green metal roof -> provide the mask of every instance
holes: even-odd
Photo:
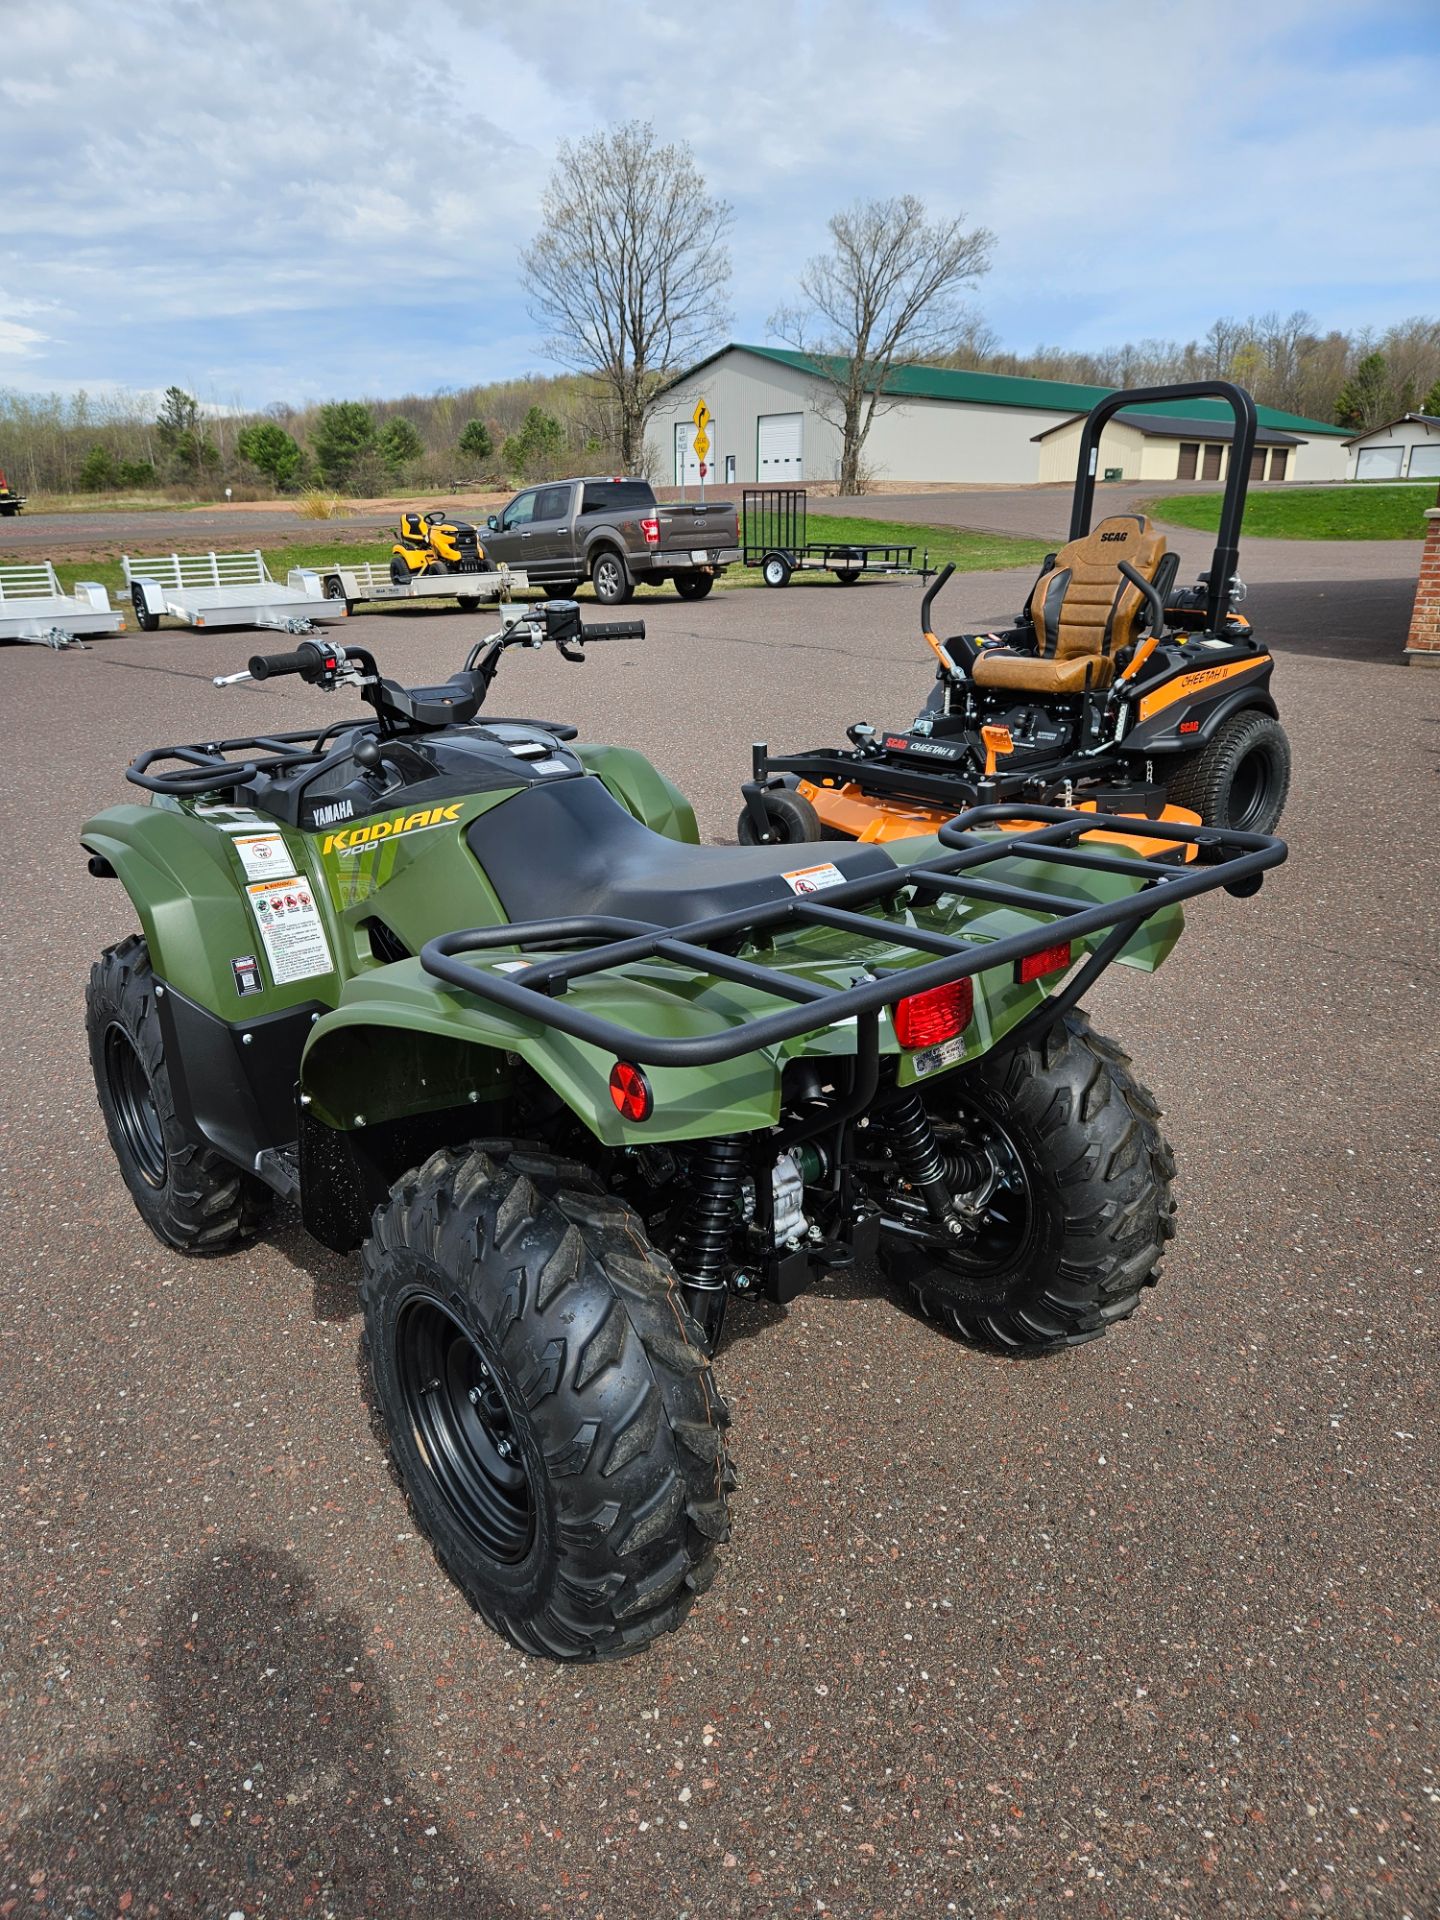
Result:
[[[1087,413],[1114,388],[921,365],[906,365],[893,368],[885,392],[899,396],[1047,411]],[[845,364],[839,357],[810,355],[791,350],[731,342],[679,378],[686,380],[730,351],[748,353],[808,374],[828,367],[837,375]],[[1275,429],[1343,437],[1349,430],[1262,406],[1256,406],[1260,424]],[[1222,400],[1185,401],[1186,417],[1227,421],[1233,416]],[[1155,403],[1132,411],[1173,412],[1174,404]]]

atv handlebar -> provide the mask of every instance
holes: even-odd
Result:
[[[580,627],[579,637],[581,641],[633,638],[646,638],[646,628],[643,620],[628,620],[620,622],[585,624]]]
[[[308,640],[292,651],[272,654],[258,654],[250,658],[247,671],[252,681],[263,682],[269,678],[290,674],[297,674],[310,681],[317,679],[326,671],[325,661],[334,661],[334,649],[325,649]]]

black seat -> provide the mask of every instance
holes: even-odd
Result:
[[[834,844],[744,848],[694,846],[670,840],[637,821],[595,776],[532,786],[475,819],[466,837],[508,917],[513,921],[602,914],[670,926],[791,898],[795,891],[783,876],[809,866],[835,865],[848,880],[895,871],[895,863],[880,847]]]

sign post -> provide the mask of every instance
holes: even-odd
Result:
[[[692,444],[699,463],[699,470],[701,497],[703,503],[705,483],[708,469],[707,460],[710,444],[706,428],[712,417],[704,398],[699,398],[692,415],[696,430]]]

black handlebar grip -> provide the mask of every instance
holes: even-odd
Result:
[[[303,673],[318,661],[321,652],[313,643],[305,642],[298,648],[289,652],[252,656],[248,664],[248,670],[253,680],[260,681],[282,675]]]
[[[646,638],[646,628],[643,620],[620,621],[622,622],[586,624],[581,627],[581,638],[585,640],[596,639]]]

